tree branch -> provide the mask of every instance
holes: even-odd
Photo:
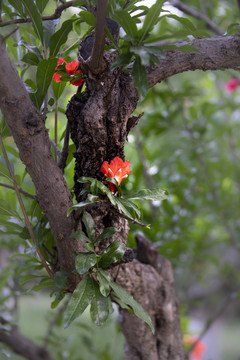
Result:
[[[96,18],[95,29],[94,42],[91,56],[89,60],[90,61],[87,61],[90,71],[94,73],[98,73],[101,68],[101,65],[103,56],[105,41],[105,33],[106,19],[108,4],[108,0],[98,0]]]
[[[41,347],[37,345],[29,339],[25,337],[19,332],[17,327],[13,326],[11,331],[8,333],[2,330],[0,330],[0,342],[1,342],[7,345],[11,350],[27,359],[32,360],[53,360],[49,353],[42,347]]]
[[[34,106],[16,70],[8,56],[1,38],[0,39],[0,107],[18,148],[20,157],[33,181],[36,190],[36,194],[40,207],[46,215],[49,221],[53,235],[56,241],[59,265],[60,269],[67,271],[72,279],[72,287],[75,287],[76,276],[72,274],[74,263],[71,253],[79,248],[79,244],[74,240],[69,241],[69,237],[72,231],[74,223],[73,216],[67,217],[67,209],[72,206],[72,198],[62,173],[53,158],[50,149],[50,143],[48,133],[45,127],[43,119],[41,115]]]
[[[33,195],[25,191],[20,188],[19,187],[19,192],[27,197],[31,198],[32,199],[36,199],[36,196]],[[0,183],[0,186],[7,188],[8,188],[15,191],[15,190],[14,186],[8,184],[2,183]]]
[[[59,18],[64,10],[70,7],[74,6],[75,0],[71,1],[68,1],[57,7],[52,15],[43,16],[42,19],[43,21],[52,20]],[[2,27],[14,24],[27,23],[31,23],[33,19],[29,18],[23,19],[19,18],[21,19],[17,19],[1,22],[0,23],[0,27]]]
[[[159,57],[160,63],[153,68],[147,67],[149,87],[153,87],[157,83],[162,81],[173,75],[186,71],[202,70],[204,71],[209,70],[232,69],[239,70],[240,66],[240,57],[239,53],[240,49],[240,36],[238,34],[231,36],[224,36],[213,38],[194,39],[193,41],[187,42],[177,43],[176,46],[191,45],[195,47],[198,51],[195,51],[184,53],[178,50],[166,51],[166,55],[163,57]]]
[[[171,5],[175,7],[186,14],[187,14],[197,19],[205,22],[208,28],[218,35],[222,35],[223,33],[222,31],[207,15],[200,13],[193,9],[189,7],[180,1],[178,0],[169,0],[170,5]]]

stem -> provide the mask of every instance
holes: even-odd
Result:
[[[31,194],[26,192],[20,188],[18,188],[20,193],[21,193],[26,196],[32,199],[36,199],[36,197],[35,196]],[[15,190],[14,186],[8,184],[2,183],[0,181],[0,186],[5,187],[10,189]]]
[[[13,182],[14,189],[16,193],[21,209],[22,210],[25,221],[25,223],[29,232],[31,238],[34,244],[38,244],[37,243],[35,236],[33,232],[32,227],[27,214],[23,201],[21,197],[20,191],[17,185],[8,157],[2,140],[2,136],[0,134],[0,146],[2,150],[3,154],[8,170]],[[53,274],[54,275],[52,271],[49,267],[39,249],[40,248],[37,248],[37,252],[41,261],[48,273],[51,278],[53,278]]]

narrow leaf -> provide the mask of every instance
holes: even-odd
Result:
[[[40,12],[41,13],[42,13],[46,6],[49,1],[50,0],[36,0],[36,3],[38,8]]]
[[[129,212],[133,211],[134,215],[132,216],[139,218],[141,217],[141,211],[139,207],[135,204],[127,199],[122,198],[118,198],[118,201],[121,202],[122,206],[124,206]]]
[[[95,265],[97,261],[97,255],[91,252],[89,253],[79,253],[75,258],[75,267],[78,274],[82,275],[86,273],[91,267]]]
[[[127,197],[126,197],[127,199],[136,200],[156,200],[160,201],[163,200],[168,199],[168,195],[167,191],[159,189],[152,189],[154,190],[148,189],[143,189],[138,192]]]
[[[46,60],[45,59],[38,63],[36,78],[38,89],[42,91],[41,92],[44,98],[47,92],[49,86],[51,82],[53,74],[57,65],[57,59],[55,58],[50,58]]]
[[[140,31],[140,43],[146,38],[149,33],[157,23],[159,21],[159,17],[162,7],[164,0],[157,0],[157,1],[149,10],[146,16],[142,27]]]
[[[145,68],[141,63],[141,60],[139,56],[137,56],[135,61],[133,65],[133,70],[132,72],[134,85],[137,89],[141,97],[145,97],[146,94],[148,90],[148,85],[147,76]]]
[[[109,228],[105,228],[101,234],[96,238],[95,242],[98,242],[103,240],[107,238],[109,238],[115,234],[118,230],[116,228],[112,227],[107,227]]]
[[[37,55],[32,52],[30,52],[26,53],[22,58],[21,61],[31,65],[38,65],[39,61],[39,59]]]
[[[12,182],[12,180],[9,174],[9,172],[5,165],[1,162],[0,163],[0,176],[4,177],[5,178],[9,181]]]
[[[60,82],[58,83],[54,81],[52,81],[52,87],[54,95],[56,99],[57,100],[58,100],[63,92],[65,87],[67,83],[65,82]]]
[[[136,38],[137,38],[138,34],[137,26],[134,19],[133,19],[127,11],[119,10],[117,10],[114,15],[113,18],[115,20],[119,23],[126,33],[126,34],[130,35],[133,39]]]
[[[61,45],[65,43],[66,43],[68,36],[69,32],[72,30],[73,22],[75,20],[71,19],[70,20],[66,20],[62,25],[60,29],[54,34],[51,36],[49,45],[50,51],[50,56],[57,56],[59,50]]]
[[[110,273],[104,270],[99,270],[97,273],[97,278],[99,282],[100,286],[100,288],[99,288],[102,295],[106,297],[109,295],[110,291],[110,285],[111,277]]]
[[[37,36],[41,41],[43,44],[43,29],[42,20],[37,8],[33,0],[22,0],[22,2],[27,11],[29,15],[32,20],[33,28]]]
[[[77,286],[72,295],[66,309],[64,316],[64,326],[65,328],[69,326],[73,320],[80,316],[91,302],[94,293],[92,284],[92,280],[90,276],[85,276],[80,282]]]
[[[95,324],[100,326],[104,324],[104,323],[107,319],[109,315],[109,308],[108,299],[104,296],[102,294],[99,289],[99,284],[92,278],[93,291],[93,295],[91,305],[90,311],[91,317]]]
[[[127,54],[122,54],[117,57],[112,63],[111,66],[111,70],[115,69],[115,68],[124,66],[128,65],[131,61],[133,55],[131,54],[133,53],[125,53]]]
[[[84,243],[90,242],[91,240],[87,237],[83,231],[75,231],[77,232],[73,232],[70,236],[70,237],[78,240]]]
[[[134,312],[134,314],[147,323],[151,329],[153,333],[155,332],[151,319],[149,315],[138,302],[134,299],[130,293],[129,293],[123,288],[118,284],[112,281],[110,281],[110,285],[115,293],[123,303],[130,306]]]
[[[98,264],[100,268],[107,268],[113,263],[120,261],[125,252],[125,247],[123,244],[116,240],[114,240],[104,251],[101,256],[100,260]]]
[[[178,15],[171,14],[170,15],[166,15],[166,17],[174,19],[181,23],[187,30],[191,33],[196,31],[196,29],[194,25],[189,19],[177,16]]]
[[[82,218],[82,220],[86,228],[87,233],[90,240],[93,242],[95,241],[95,237],[96,227],[95,223],[92,217],[89,212],[84,211]]]

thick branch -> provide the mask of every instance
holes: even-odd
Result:
[[[57,7],[55,11],[52,15],[43,16],[42,19],[44,21],[49,20],[53,20],[59,18],[64,10],[70,7],[74,6],[74,2],[76,1],[72,0],[74,1],[68,1]],[[21,18],[19,19],[10,20],[8,21],[0,22],[0,27],[8,26],[8,25],[24,23],[28,23],[32,22],[32,20],[31,18],[21,19]]]
[[[32,360],[52,360],[52,358],[47,351],[43,348],[37,345],[30,340],[25,337],[19,332],[17,327],[15,326],[14,326],[9,334],[7,332],[0,330],[0,342],[1,342],[7,345],[11,350],[27,359]]]
[[[58,167],[51,154],[49,137],[42,118],[40,114],[33,105],[23,84],[18,75],[17,71],[11,62],[6,52],[2,39],[0,37],[0,107],[18,148],[20,157],[33,181],[36,190],[36,194],[40,207],[45,213],[49,220],[52,232],[56,241],[60,268],[72,273],[73,262],[72,257],[72,251],[77,249],[74,240],[69,241],[69,235],[71,234],[73,226],[73,217],[67,217],[67,210],[72,204],[72,198],[61,171]]]
[[[195,10],[189,7],[180,1],[178,0],[170,0],[169,2],[170,4],[186,14],[187,14],[197,19],[205,22],[208,28],[218,35],[222,35],[223,33],[221,29],[206,15],[198,12]]]
[[[194,46],[199,51],[184,53],[178,50],[170,51],[166,51],[166,57],[160,57],[160,64],[152,68],[147,68],[149,87],[153,87],[157,83],[162,81],[173,75],[186,71],[201,70],[205,71],[210,70],[230,69],[239,70],[240,68],[240,35],[235,35],[233,36],[224,36],[213,38],[196,39],[190,42],[177,43],[177,46],[188,45]]]
[[[101,68],[101,64],[103,56],[105,41],[105,33],[106,19],[108,4],[108,0],[98,0],[95,29],[94,42],[93,48],[90,60],[89,60],[88,64],[90,71],[94,73],[96,72],[98,73]]]

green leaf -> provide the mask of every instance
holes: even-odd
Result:
[[[132,194],[125,198],[133,200],[156,200],[160,201],[163,200],[168,199],[168,195],[167,191],[159,189],[144,189],[134,194]]]
[[[28,13],[32,21],[33,28],[37,36],[41,41],[43,44],[43,29],[42,20],[37,8],[33,0],[22,0],[22,2]]]
[[[53,19],[55,20],[51,20],[45,21],[43,23],[43,30],[44,42],[46,49],[47,47],[48,49],[51,36],[55,33],[55,26],[59,23],[59,19]]]
[[[38,58],[40,62],[43,58],[43,57],[39,49],[35,46],[31,46],[26,42],[22,40],[18,42],[18,45],[21,45],[25,47],[28,51],[34,53]]]
[[[67,272],[62,270],[63,271],[57,271],[54,275],[54,282],[57,287],[57,288],[62,289],[64,289],[67,285],[68,274]]]
[[[38,8],[40,12],[41,13],[42,13],[46,6],[49,1],[50,0],[36,0],[36,3]]]
[[[23,7],[22,5],[22,2],[18,0],[8,0],[9,4],[13,6],[19,13],[21,16],[21,17],[25,18],[26,17],[26,13],[25,15]]]
[[[52,87],[54,95],[56,99],[57,100],[58,100],[63,92],[65,87],[67,83],[65,82],[58,82],[58,83],[53,80],[52,83]]]
[[[95,324],[99,326],[103,325],[104,323],[107,319],[109,315],[109,308],[108,299],[104,296],[102,294],[99,289],[99,284],[92,278],[93,291],[93,295],[91,304],[90,313],[92,319]]]
[[[5,165],[1,162],[0,163],[0,176],[4,177],[5,178],[10,182],[12,182],[12,180],[9,174],[9,172]]]
[[[129,211],[125,206],[121,198],[117,198],[116,196],[116,205],[119,211],[124,213],[127,217],[132,218],[132,215]]]
[[[36,292],[41,290],[44,289],[51,287],[55,287],[53,286],[55,285],[53,279],[47,278],[43,278],[38,285],[33,286],[31,290],[36,291]]]
[[[39,88],[44,97],[45,97],[46,94],[49,86],[51,82],[55,69],[57,65],[57,59],[55,58],[50,57],[49,59],[45,60],[45,59],[38,63],[36,78],[38,90]]]
[[[68,35],[69,33],[72,29],[74,19],[69,19],[64,22],[61,27],[56,33],[51,36],[49,45],[50,51],[50,56],[57,56],[59,50],[62,44],[63,44],[67,42]]]
[[[99,262],[98,265],[101,268],[107,268],[113,263],[119,262],[121,259],[125,252],[125,247],[123,244],[116,240],[114,240],[104,251],[102,254]]]
[[[159,20],[159,16],[162,9],[162,6],[164,2],[164,0],[157,0],[157,1],[149,10],[146,16],[142,27],[140,31],[140,43],[146,38],[149,33],[157,23]]]
[[[116,206],[116,202],[115,199],[116,199],[108,188],[101,182],[93,178],[87,177],[81,177],[77,180],[81,183],[85,183],[92,184],[93,180],[94,181],[97,187],[102,193],[107,195],[108,198],[112,205]]]
[[[141,60],[139,56],[137,56],[135,61],[133,65],[133,69],[132,73],[134,85],[137,89],[138,91],[140,96],[144,98],[148,90],[148,85],[147,76],[145,68],[141,63]]]
[[[170,15],[166,15],[166,17],[174,19],[181,23],[190,33],[194,33],[197,30],[195,26],[189,19],[177,16],[178,15],[171,14]]]
[[[86,228],[87,233],[90,240],[94,243],[95,239],[96,226],[94,221],[92,217],[89,212],[84,211],[83,213],[82,220]]]
[[[117,10],[114,14],[113,19],[119,23],[126,33],[126,34],[130,35],[133,39],[136,39],[138,35],[137,25],[136,25],[135,21],[130,15],[127,11],[121,10]]]
[[[155,332],[151,319],[149,315],[137,301],[136,302],[130,293],[129,293],[123,288],[118,284],[112,281],[110,281],[110,285],[114,292],[121,301],[132,308],[134,314],[147,323],[151,329],[153,333]]]
[[[30,52],[26,53],[22,58],[21,61],[31,65],[38,65],[39,61],[39,59],[37,55],[32,52]]]
[[[72,322],[75,319],[82,314],[89,304],[91,304],[92,298],[94,294],[94,292],[92,284],[92,280],[90,276],[85,276],[80,282],[77,286],[72,295],[66,309],[64,316],[64,326],[65,328],[69,326]]]
[[[95,243],[96,243],[112,236],[118,231],[116,228],[112,227],[107,227],[109,228],[105,228],[101,234],[96,238]]]
[[[81,208],[85,208],[89,206],[89,205],[94,203],[98,203],[98,201],[94,201],[86,200],[84,201],[74,205],[73,206],[69,208],[67,214],[69,215],[73,210]]]
[[[19,213],[12,209],[12,208],[9,203],[4,200],[0,199],[0,215],[11,217],[11,216],[16,217],[16,218],[21,220],[20,215],[19,217]]]
[[[81,11],[79,14],[80,18],[89,25],[93,27],[95,27],[95,17],[91,12],[84,10],[86,11]]]
[[[130,46],[130,51],[136,55],[140,57],[142,66],[143,65],[147,65],[150,64],[150,55],[146,48],[145,48],[142,46],[132,46],[131,48]]]
[[[140,218],[141,216],[141,211],[139,207],[135,204],[127,199],[122,198],[118,198],[118,202],[120,202],[122,206],[121,209],[124,207],[129,212],[132,218],[131,211],[135,212],[134,213],[134,217]]]
[[[133,55],[129,51],[129,53],[119,55],[112,63],[111,66],[111,70],[115,69],[115,68],[124,66],[128,65],[131,61]]]
[[[106,297],[109,295],[110,291],[110,286],[111,276],[109,272],[104,270],[98,270],[97,274],[97,278],[99,282],[100,286],[99,288],[102,295]]]
[[[85,234],[83,231],[75,231],[77,232],[73,232],[70,236],[70,237],[78,240],[84,243],[87,243],[91,241]]]
[[[89,269],[97,263],[97,257],[95,253],[89,252],[91,253],[79,253],[75,258],[75,267],[78,274],[82,275],[86,273]]]
[[[9,129],[6,124],[4,117],[1,117],[0,122],[0,134],[3,139],[6,137],[12,136],[9,130]]]
[[[193,46],[191,45],[183,45],[176,48],[184,53],[195,52],[199,52],[199,50]]]

